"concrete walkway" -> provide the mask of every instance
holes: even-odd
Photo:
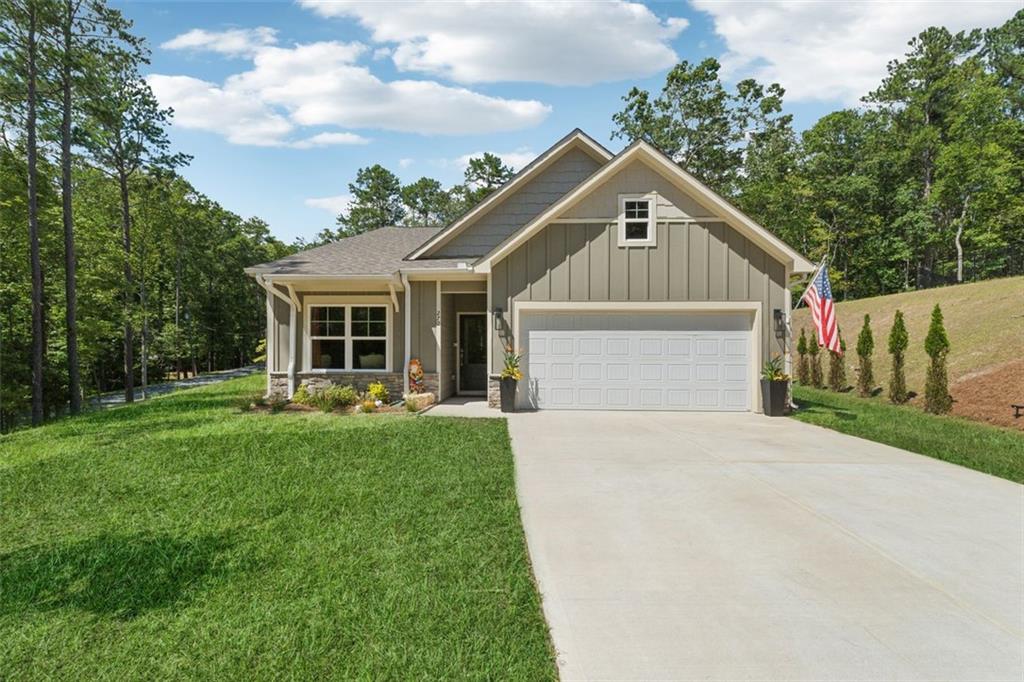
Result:
[[[253,365],[245,367],[202,374],[186,379],[169,381],[150,385],[147,389],[148,397],[154,397],[182,389],[195,387],[218,383],[228,380],[265,371],[262,365]],[[106,393],[89,399],[92,405],[102,407],[109,407],[124,404],[124,391]],[[142,399],[142,390],[137,387],[134,393],[136,402]]]
[[[564,680],[1021,680],[1024,675],[1024,487],[942,462],[793,421],[753,415],[653,413],[545,412],[510,416],[524,529]]]

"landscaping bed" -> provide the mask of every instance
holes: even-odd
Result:
[[[0,484],[4,529],[0,537],[0,678],[123,679],[556,679],[557,673],[527,555],[515,492],[512,456],[504,420],[414,419],[397,413],[345,418],[303,410],[287,417],[240,410],[240,400],[259,391],[265,378],[250,377],[95,413],[0,437]]]

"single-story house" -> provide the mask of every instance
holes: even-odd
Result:
[[[290,396],[299,384],[386,382],[394,396],[408,390],[410,360],[421,361],[425,385],[442,400],[455,395],[486,395],[494,406],[505,346],[525,351],[518,404],[538,409],[760,410],[759,371],[764,360],[787,351],[791,277],[815,269],[806,258],[724,200],[651,145],[639,140],[615,155],[578,129],[563,138],[474,208],[444,228],[385,227],[247,269],[267,292],[268,394]]]

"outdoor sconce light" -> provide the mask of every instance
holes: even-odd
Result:
[[[494,330],[500,332],[503,327],[503,311],[501,307],[494,307],[492,313],[493,311],[493,320]]]
[[[775,335],[779,338],[784,338],[786,334],[786,322],[784,312],[780,309],[773,309],[773,319]]]

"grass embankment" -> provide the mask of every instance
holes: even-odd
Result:
[[[908,406],[896,406],[877,398],[865,399],[852,394],[844,394],[794,385],[793,396],[800,409],[792,415],[796,419],[957,464],[1024,484],[1024,435],[1005,429],[976,423],[954,417],[930,415]]]
[[[456,420],[392,415],[252,414],[238,411],[239,397],[259,392],[265,380],[257,375],[0,437],[0,491],[3,531],[0,535],[0,678],[133,679],[199,678],[212,679],[435,679],[446,678],[553,679],[556,670],[529,565],[514,489],[513,464],[505,423],[500,420]]]

